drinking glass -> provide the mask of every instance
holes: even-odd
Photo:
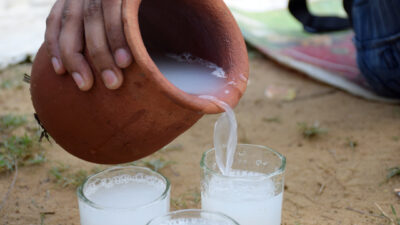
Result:
[[[202,202],[202,209],[206,210],[222,212],[236,220],[242,225],[281,225],[281,216],[284,185],[284,176],[286,161],[285,157],[279,153],[267,147],[257,145],[243,144],[239,144],[236,150],[231,170],[228,174],[222,174],[217,166],[215,155],[215,149],[211,149],[204,153],[201,161],[202,173],[202,190],[201,194]]]
[[[152,218],[163,215],[169,212],[170,202],[170,183],[164,176],[147,168],[132,166],[121,166],[108,169],[87,178],[85,182],[77,189],[81,225],[144,225]]]
[[[164,216],[156,218],[150,221],[147,225],[240,225],[229,217],[221,213],[201,210],[195,209],[186,209],[188,210],[183,210],[172,212]]]

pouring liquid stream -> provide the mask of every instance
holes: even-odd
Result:
[[[214,145],[217,165],[222,174],[228,176],[233,175],[232,166],[237,145],[237,123],[235,115],[233,109],[226,103],[220,100],[215,97],[211,96],[201,95],[200,98],[206,99],[212,101],[220,107],[226,111],[219,118],[215,124],[214,129]],[[225,157],[225,164],[223,161]]]

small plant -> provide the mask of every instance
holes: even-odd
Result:
[[[171,144],[164,147],[160,150],[160,152],[164,152],[177,151],[182,151],[183,149],[183,145],[178,143],[176,144]]]
[[[52,167],[49,172],[50,176],[52,177],[54,182],[64,188],[68,187],[75,188],[76,188],[82,184],[86,179],[89,175],[89,172],[85,170],[80,170],[73,172],[69,166],[62,163],[58,163],[57,165]],[[103,168],[97,166],[90,170],[90,174],[94,174],[99,172],[103,170]]]
[[[262,120],[263,122],[270,123],[281,123],[281,118],[278,116],[274,116],[276,117],[264,118]]]
[[[40,148],[37,143],[33,141],[31,137],[26,134],[23,136],[11,136],[7,138],[3,141],[0,141],[0,172],[7,171],[11,171],[15,168],[15,164],[18,163],[18,166],[24,166],[40,164],[44,162],[45,160],[44,152]]]
[[[0,172],[8,171],[12,171],[15,169],[16,165],[21,166],[34,165],[42,163],[45,161],[44,151],[40,148],[40,144],[36,142],[37,134],[37,130],[28,127],[24,127],[26,133],[23,135],[15,135],[14,130],[26,124],[28,120],[23,116],[18,116],[10,114],[6,115],[0,116]]]
[[[321,128],[318,122],[317,122],[312,125],[308,125],[307,123],[303,122],[302,123],[298,123],[298,125],[303,136],[304,137],[308,139],[310,139],[319,136],[319,135],[327,133],[327,130],[323,128]]]
[[[27,122],[26,117],[22,116],[17,116],[9,114],[10,115],[1,116],[0,119],[0,130],[10,130],[15,129],[20,126],[25,124]]]
[[[177,197],[179,198],[175,198],[171,199],[171,203],[173,208],[178,209],[184,209],[188,208],[186,201],[183,200],[181,196]]]
[[[173,161],[167,161],[162,158],[158,158],[160,159],[154,159],[147,161],[142,161],[143,165],[157,172],[162,169],[168,166],[177,163]]]
[[[56,213],[54,212],[40,212],[40,222],[41,220],[40,224],[43,225],[44,225],[44,222],[47,215],[53,215]]]
[[[388,169],[388,173],[386,177],[386,181],[387,181],[391,179],[396,176],[400,175],[400,167],[395,167]]]
[[[346,146],[347,146],[354,150],[358,145],[358,142],[350,138],[347,138],[346,141]]]
[[[394,217],[394,221],[396,225],[400,225],[400,219],[397,215],[397,213],[394,207],[392,206],[394,205],[391,205],[391,209],[393,214],[395,218]]]
[[[400,137],[398,136],[393,136],[391,139],[396,142],[398,142],[400,139]]]
[[[13,87],[13,83],[14,83],[12,80],[8,79],[3,81],[0,83],[0,88],[5,89],[9,89]]]
[[[88,176],[88,172],[84,170],[79,170],[75,172],[70,172],[70,167],[61,163],[60,163],[56,166],[52,167],[52,168],[49,172],[52,177],[53,177],[55,182],[59,185],[63,187],[70,187],[75,188],[82,184],[84,181]]]
[[[393,218],[383,210],[381,206],[379,204],[375,203],[375,205],[381,213],[381,216],[387,219],[388,223],[391,225],[400,225],[400,219],[397,215],[397,213],[392,204],[391,206],[391,210],[394,217],[395,218]]]
[[[152,159],[148,159],[135,161],[127,164],[121,164],[124,165],[141,166],[146,167],[155,171],[158,172],[164,168],[168,166],[177,163],[174,161],[168,161],[161,157],[162,158]]]
[[[19,79],[20,77],[19,76],[11,79],[8,79],[0,80],[0,89],[7,89],[20,88],[22,87],[22,83],[20,79]]]
[[[190,190],[190,191],[181,195],[180,195],[176,198],[171,199],[171,201],[173,208],[178,209],[192,208],[196,208],[200,206],[199,205],[201,199],[201,195],[199,190],[195,189],[194,190]]]

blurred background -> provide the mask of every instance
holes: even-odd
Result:
[[[247,91],[235,109],[238,122],[238,142],[265,145],[271,147],[287,157],[282,224],[287,225],[355,224],[396,225],[400,223],[400,105],[371,101],[346,93],[339,85],[322,83],[319,78],[311,79],[312,74],[324,74],[328,71],[342,78],[339,83],[352,83],[366,93],[364,84],[355,65],[355,56],[351,30],[332,34],[312,35],[304,33],[301,25],[284,10],[287,0],[225,0],[234,13],[248,42],[248,55],[250,62],[250,77]],[[23,82],[24,73],[30,74],[31,60],[44,39],[45,21],[54,0],[0,0],[0,225],[52,224],[69,225],[80,225],[76,188],[87,176],[107,167],[83,161],[67,153],[52,140],[39,142],[41,131],[34,118],[28,83]],[[204,117],[190,129],[159,152],[134,163],[157,170],[170,179],[172,186],[171,209],[200,208],[200,160],[202,153],[211,148],[213,127],[218,115],[210,115]],[[340,0],[328,0],[323,4],[316,4],[314,8],[321,12],[342,11]],[[362,97],[378,100],[376,96],[366,95]]]

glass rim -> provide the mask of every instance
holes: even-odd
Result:
[[[158,220],[169,217],[170,216],[189,213],[204,213],[210,215],[215,215],[222,218],[229,220],[234,224],[236,225],[240,225],[238,222],[229,216],[223,213],[215,211],[212,211],[200,209],[182,209],[184,210],[179,210],[171,212],[162,216],[156,217],[150,220],[146,225],[152,225],[152,223]]]
[[[236,146],[243,146],[254,147],[259,149],[263,149],[273,153],[274,154],[280,158],[281,162],[281,163],[280,167],[276,170],[272,172],[267,174],[263,173],[259,173],[262,175],[252,176],[252,178],[262,177],[263,178],[268,178],[268,179],[274,176],[284,173],[286,168],[286,157],[284,156],[280,153],[266,146],[253,144],[239,144]],[[200,164],[201,168],[208,171],[209,172],[214,175],[226,178],[233,179],[242,180],[243,178],[244,177],[234,176],[225,175],[218,171],[212,169],[207,165],[206,160],[207,155],[212,152],[215,151],[215,148],[212,148],[203,153],[202,158]]]
[[[98,209],[121,210],[137,210],[148,207],[166,198],[167,198],[168,195],[170,191],[170,186],[171,186],[169,181],[165,176],[160,173],[150,169],[146,167],[134,166],[113,166],[115,167],[108,168],[87,177],[84,181],[77,189],[78,200],[79,199],[81,200],[85,203],[94,208]],[[117,170],[119,169],[138,169],[147,171],[153,174],[159,175],[165,182],[165,189],[160,196],[154,199],[149,202],[139,206],[131,207],[133,206],[121,207],[117,207],[105,206],[92,201],[85,195],[83,190],[85,185],[88,181],[90,179],[100,174],[106,173],[110,171]]]

